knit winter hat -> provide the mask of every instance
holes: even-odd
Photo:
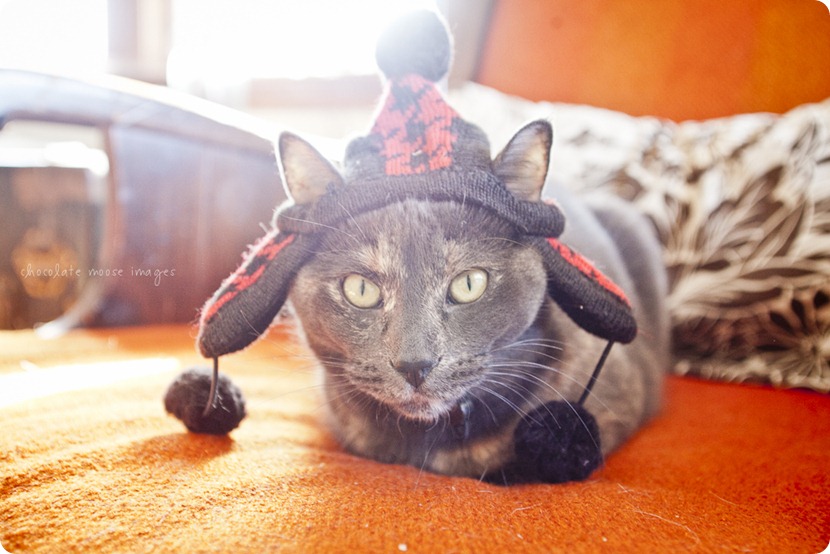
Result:
[[[319,237],[355,215],[412,198],[439,201],[455,201],[484,207],[512,224],[543,257],[548,277],[548,294],[582,328],[611,342],[631,342],[637,333],[629,302],[623,292],[584,258],[558,240],[564,228],[564,216],[554,203],[525,199],[511,191],[491,159],[487,136],[476,126],[464,120],[446,101],[435,84],[448,72],[451,55],[450,37],[442,20],[432,12],[419,12],[390,27],[378,43],[377,61],[386,78],[383,100],[368,135],[354,139],[347,147],[340,183],[331,182],[326,193],[309,201],[288,202],[275,213],[272,230],[248,251],[241,266],[223,283],[202,310],[198,343],[203,356],[214,359],[247,346],[265,332],[285,302],[296,273],[314,254]],[[549,150],[553,135],[549,123],[537,120],[521,131],[542,137]],[[285,133],[280,140],[280,156],[303,141]],[[547,171],[547,152],[542,170]],[[288,171],[283,163],[284,182]]]
[[[414,13],[392,24],[379,39],[376,51],[378,66],[385,77],[384,98],[368,136],[353,140],[348,146],[344,162],[346,181],[355,181],[380,176],[395,177],[430,173],[440,181],[441,170],[456,171],[475,168],[489,169],[491,163],[488,139],[478,127],[466,121],[447,103],[436,85],[449,71],[452,48],[449,36],[442,21],[431,11]]]

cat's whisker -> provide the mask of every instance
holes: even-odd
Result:
[[[559,378],[563,378],[575,384],[580,384],[580,379],[576,376],[571,375],[556,367],[536,362],[520,360],[491,362],[487,364],[486,369],[501,369],[514,370],[518,371],[520,369],[533,370],[537,373],[549,373],[554,374]],[[544,378],[542,381],[547,382]]]
[[[470,242],[474,243],[497,242],[505,243],[518,246],[523,246],[523,243],[514,239],[507,237],[490,236],[488,237],[483,237]]]
[[[514,347],[512,350],[516,352],[532,354],[538,357],[545,358],[553,362],[558,363],[562,363],[562,360],[558,357],[548,353],[534,350],[528,348]]]
[[[528,417],[528,413],[505,396],[490,388],[481,383],[475,385],[475,387],[495,397],[503,402],[512,409],[518,414],[522,417]],[[494,423],[498,423],[495,420]]]
[[[474,394],[473,393],[474,398],[480,401],[480,404],[484,406],[487,409],[494,424],[498,425],[498,419],[492,408],[491,408],[487,402]],[[475,392],[475,390],[472,391]]]
[[[319,407],[320,410],[324,407],[331,407],[339,403],[346,404],[354,408],[362,409],[370,406],[371,402],[362,392],[359,387],[349,384],[339,386],[335,388],[327,384],[323,387],[326,392],[326,396],[325,400]]]
[[[545,345],[554,346],[560,346],[560,347],[565,345],[565,341],[546,337],[531,337],[524,339],[518,339],[514,341],[507,345],[508,346],[511,344],[520,344],[537,343]]]
[[[346,368],[352,366],[346,361],[338,358],[332,357],[322,357],[318,358],[311,357],[307,358],[299,358],[318,362],[318,368],[321,364],[327,368]]]
[[[563,402],[573,409],[572,402],[568,399],[554,387],[537,376],[529,373],[520,372],[518,376],[525,378],[531,378],[540,384],[548,388]],[[549,414],[553,416],[553,413],[548,409],[544,400],[529,389],[525,387],[521,387],[531,396],[536,400],[539,407],[545,409]],[[492,374],[510,377],[517,376],[514,374],[509,374],[496,372]]]
[[[428,429],[430,430],[434,429],[438,425],[440,421],[443,425],[441,432],[435,434],[434,438],[425,450],[415,485],[417,487],[420,482],[420,478],[426,470],[428,464],[431,457],[431,454],[440,437],[443,435],[446,430],[447,422],[446,418],[440,418]]]
[[[338,202],[338,206],[347,214],[350,220],[355,227],[359,232],[363,239],[364,243],[368,242],[368,237],[359,224],[355,219],[353,214],[343,204]]]
[[[537,369],[546,372],[552,372],[576,384],[587,385],[587,382],[581,382],[588,379],[592,372],[591,368],[582,367],[564,363],[558,360],[556,366],[528,360],[500,360],[488,363],[486,367],[523,367]]]
[[[546,406],[546,401],[544,400],[529,388],[517,383],[511,383],[517,386],[527,393],[527,397],[522,395],[523,400],[530,398],[535,399],[535,405],[545,409],[551,415],[553,415]],[[569,402],[561,393],[547,383],[536,376],[531,374],[520,374],[519,377],[533,377],[540,383],[551,389],[562,401]],[[504,381],[490,378],[491,382],[498,384],[518,394],[517,390],[511,387],[508,387]],[[494,372],[491,375],[498,377],[498,376],[510,378],[516,377],[516,375],[511,373]],[[534,417],[529,419],[536,421]]]
[[[588,431],[588,435],[592,436],[587,425],[577,410],[573,406],[573,402],[567,398],[554,387],[543,380],[540,380],[541,384],[545,385],[559,397],[562,402],[566,403],[578,418],[584,429]],[[538,379],[538,377],[532,374],[524,373],[523,377],[533,377]],[[597,449],[599,449],[599,445],[592,437],[592,440]],[[549,410],[548,411],[549,414],[554,415]],[[545,403],[540,405],[545,406]],[[554,430],[550,429],[552,433]]]
[[[518,386],[525,392],[527,396],[521,395],[523,400],[530,398],[534,399],[537,404],[543,404],[544,400],[531,389],[517,382],[508,386],[505,381],[493,379],[493,377],[505,377],[511,379],[518,377],[523,379],[527,377],[532,377],[536,379],[537,383],[545,385],[555,392],[557,392],[555,388],[534,375],[530,374],[518,373],[520,374],[501,372],[490,372],[488,375],[488,380],[499,384],[507,388],[513,392],[518,392],[511,386]]]
[[[563,363],[562,359],[556,356],[553,352],[564,352],[564,344],[557,341],[550,341],[538,339],[530,339],[522,340],[491,349],[491,353],[518,353],[529,354],[555,362],[560,364]]]
[[[526,380],[532,380],[540,386],[550,390],[556,394],[561,400],[566,400],[559,391],[550,382],[536,374],[536,370],[551,371],[557,373],[559,378],[583,388],[587,385],[587,380],[583,382],[578,376],[574,376],[571,372],[564,372],[556,368],[534,362],[522,361],[517,361],[510,363],[493,363],[488,365],[488,369],[505,369],[510,370],[510,373],[501,373],[505,375],[511,375]],[[609,409],[600,397],[595,400],[604,408]],[[587,372],[583,372],[587,376]]]
[[[488,368],[495,369],[507,369],[511,370],[511,375],[525,379],[532,379],[541,386],[547,388],[555,393],[562,400],[566,400],[562,395],[551,383],[532,372],[527,370],[523,371],[521,367],[532,369],[539,369],[556,372],[561,378],[582,388],[587,387],[587,380],[584,382],[575,376],[552,367],[531,362],[513,362],[515,363],[495,364],[489,365]],[[595,401],[599,403],[604,409],[611,410],[601,398],[594,394]]]
[[[354,236],[342,229],[315,221],[292,217],[282,214],[283,218],[300,223],[304,223],[321,227],[341,234],[347,237],[353,241],[357,242],[357,237]]]
[[[276,339],[272,339],[267,336],[259,340],[265,343],[269,344],[269,353],[260,355],[260,359],[267,357],[274,359],[299,359],[318,360],[319,358],[304,348],[298,346],[288,347],[287,345],[288,341],[280,338]]]
[[[404,417],[403,414],[398,414],[398,416],[396,419],[396,425],[399,435],[403,438],[405,438],[405,434],[401,426],[401,421]],[[380,405],[378,405],[378,407],[376,411],[376,420],[377,418],[377,413],[380,409]]]

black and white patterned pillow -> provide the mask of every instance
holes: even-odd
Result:
[[[748,114],[705,121],[675,123],[654,118],[637,117],[586,106],[527,102],[473,84],[454,92],[454,101],[466,118],[480,123],[498,148],[523,121],[544,116],[553,122],[556,134],[551,171],[559,181],[580,188],[609,190],[630,201],[653,221],[662,244],[671,284],[670,303],[677,356],[674,372],[732,381],[765,382],[784,387],[803,387],[830,393],[830,101],[802,106],[782,115]]]

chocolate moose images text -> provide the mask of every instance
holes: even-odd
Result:
[[[20,276],[24,279],[76,279],[84,276],[92,278],[139,278],[152,279],[153,286],[160,286],[165,278],[176,278],[176,268],[149,268],[131,267],[127,269],[123,268],[88,268],[82,269],[72,265],[62,266],[58,264],[46,267],[30,263],[20,270]]]

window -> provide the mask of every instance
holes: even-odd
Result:
[[[66,74],[102,73],[106,70],[107,58],[107,0],[39,0],[34,2],[30,0],[0,0],[0,67]]]
[[[435,8],[435,2],[430,0],[268,0],[174,0],[172,25],[173,51],[171,58],[171,72],[191,72],[232,81],[244,78],[326,78],[374,73],[374,47],[378,33],[387,21],[404,12],[417,8]]]
[[[373,52],[377,35],[390,19],[416,8],[439,9],[448,17],[455,36],[456,54],[453,70],[456,82],[473,77],[482,38],[493,0],[48,0],[0,0],[0,67],[82,76],[107,72],[166,85],[241,108],[280,106],[338,106],[373,103],[379,91]]]
[[[435,0],[244,0],[173,0],[171,32],[172,48],[167,67],[167,81],[169,86],[237,107],[252,108],[272,106],[337,106],[372,103],[380,92],[374,60],[374,45],[386,22],[407,11],[418,8],[435,8]]]

